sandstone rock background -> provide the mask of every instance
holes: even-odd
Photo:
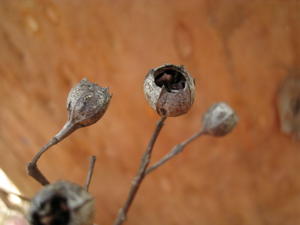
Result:
[[[111,224],[128,191],[131,180],[138,166],[139,160],[158,117],[145,102],[142,90],[142,82],[149,69],[165,63],[183,64],[197,80],[197,95],[194,107],[187,115],[168,120],[155,148],[153,160],[159,160],[172,146],[190,135],[199,128],[201,115],[213,102],[224,100],[231,104],[239,114],[240,123],[233,133],[226,137],[218,139],[206,137],[192,144],[187,151],[150,176],[143,185],[133,207],[130,212],[127,224],[136,225],[179,225],[183,224],[246,225],[294,225],[300,223],[300,146],[299,141],[281,132],[276,107],[276,97],[281,81],[290,74],[299,74],[300,52],[300,2],[295,0],[270,0],[266,1],[220,0],[159,1],[131,0],[122,1],[70,0],[55,1],[46,0],[2,1],[0,5],[0,161],[0,166],[26,195],[31,196],[41,187],[26,174],[25,165],[39,148],[60,129],[66,119],[65,101],[69,89],[84,76],[104,86],[109,86],[114,98],[104,118],[94,126],[80,130],[47,153],[38,164],[50,180],[66,179],[79,183],[84,183],[90,154],[97,155],[96,172],[90,189],[97,202],[96,224]]]

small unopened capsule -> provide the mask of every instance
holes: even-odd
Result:
[[[215,104],[211,106],[205,114],[203,118],[203,132],[213,136],[223,136],[231,132],[236,125],[238,121],[238,117],[234,111],[230,106],[223,102],[220,102]]]
[[[109,94],[108,88],[101,87],[94,83],[92,83],[85,78],[84,78],[70,91],[67,100],[67,107],[69,115],[69,119],[73,124],[77,124],[81,126],[87,126],[92,124],[98,121],[102,117],[106,110],[109,104],[111,97],[110,92]]]

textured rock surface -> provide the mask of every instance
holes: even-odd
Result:
[[[149,69],[167,63],[184,64],[196,79],[197,93],[193,108],[186,116],[169,119],[155,148],[153,159],[157,160],[171,147],[197,130],[203,113],[214,102],[225,101],[234,107],[240,118],[239,124],[232,134],[220,139],[206,137],[190,146],[189,150],[151,175],[143,185],[140,194],[130,212],[128,224],[160,225],[203,224],[226,225],[300,224],[299,208],[300,204],[300,143],[281,132],[276,107],[276,95],[281,82],[287,75],[299,73],[300,53],[300,2],[293,0],[283,1],[279,0],[261,1],[226,0],[154,1],[135,0],[121,1],[49,1],[26,0],[22,1],[2,1],[0,7],[0,104],[0,165],[26,195],[33,195],[40,186],[25,174],[25,165],[39,148],[61,128],[67,117],[65,107],[67,94],[70,88],[84,77],[103,86],[109,86],[113,96],[110,106],[101,121],[91,127],[80,130],[45,154],[39,165],[50,180],[65,179],[78,183],[84,183],[90,154],[98,156],[95,175],[90,189],[97,201],[97,224],[111,224],[128,191],[129,186],[158,115],[145,102],[142,88],[144,78]]]

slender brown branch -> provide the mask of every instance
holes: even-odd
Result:
[[[195,140],[199,137],[205,134],[205,132],[201,130],[200,131],[196,133],[189,138],[179,144],[178,144],[172,148],[170,152],[168,153],[161,159],[153,165],[149,167],[146,171],[146,175],[150,173],[156,169],[161,166],[169,160],[175,156],[183,151],[186,146]]]
[[[42,173],[39,169],[37,165],[37,163],[41,156],[50,148],[61,141],[66,137],[69,135],[78,128],[72,123],[68,121],[64,126],[47,144],[43,146],[40,150],[27,165],[27,173],[31,176],[42,185],[46,185],[50,183],[49,182],[48,180]]]
[[[127,214],[139,188],[145,176],[145,173],[150,161],[153,148],[158,136],[159,136],[161,130],[167,117],[161,117],[161,118],[158,122],[150,140],[141,160],[140,166],[137,173],[132,182],[132,183],[127,199],[124,204],[122,208],[120,209],[117,217],[114,223],[114,225],[120,225],[126,220]]]
[[[92,157],[91,155],[89,168],[86,180],[85,187],[86,191],[88,191],[90,183],[91,183],[91,180],[93,175],[94,169],[96,158],[97,157],[93,155]]]

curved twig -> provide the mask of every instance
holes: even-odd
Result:
[[[35,180],[39,182],[40,184],[45,185],[49,184],[48,180],[42,173],[39,169],[37,165],[37,163],[40,158],[47,150],[61,141],[68,136],[74,131],[78,128],[76,125],[69,121],[64,125],[64,126],[47,144],[43,146],[40,150],[27,165],[27,171],[28,175],[32,176]]]

